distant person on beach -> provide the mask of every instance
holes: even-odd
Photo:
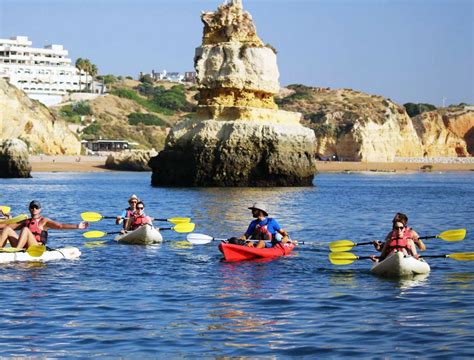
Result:
[[[283,244],[289,241],[288,233],[280,226],[276,219],[268,217],[267,207],[261,203],[255,203],[249,208],[252,212],[252,216],[256,219],[250,223],[246,232],[240,239],[245,241],[249,239],[254,240],[259,240],[256,245],[251,241],[246,242],[246,246],[259,248],[272,247],[281,242]],[[270,241],[270,243],[266,243],[265,241]]]
[[[130,206],[123,210],[120,216],[117,216],[116,221],[116,225],[120,225],[123,221],[123,227],[125,228],[126,222],[124,222],[126,220],[130,218],[135,212],[137,203],[140,201],[138,197],[134,194],[133,195],[132,194],[128,200],[129,205]]]
[[[46,245],[49,229],[61,230],[74,229],[85,229],[89,226],[87,222],[81,222],[78,224],[66,224],[57,222],[45,217],[41,217],[41,204],[35,200],[29,204],[30,218],[15,224],[11,224],[4,228],[2,233],[0,236],[0,247],[4,247],[7,240],[10,242],[11,246],[20,249],[27,248],[33,245],[41,244]],[[14,231],[17,229],[22,229],[19,235]]]
[[[411,233],[412,239],[416,246],[422,251],[426,250],[426,247],[422,240],[419,237],[418,233],[412,229],[408,227],[407,226],[408,231],[412,232]],[[408,216],[402,213],[397,213],[392,221],[392,223],[397,222],[402,222],[406,227],[408,223]],[[393,232],[389,232],[386,236],[384,242],[376,241],[374,241],[374,246],[377,251],[382,251],[384,245],[391,237]]]
[[[381,253],[378,259],[380,261],[384,260],[387,256],[396,251],[402,252],[406,255],[418,258],[419,256],[416,249],[415,243],[419,243],[419,246],[425,247],[423,243],[419,238],[417,233],[407,226],[408,219],[406,215],[401,213],[397,213],[392,222],[392,231],[387,236],[384,243],[377,244],[379,243],[374,242],[374,246],[382,246]],[[376,261],[376,256],[371,256],[372,261]]]
[[[145,206],[145,204],[141,201],[139,201],[136,205],[136,210],[131,216],[125,223],[125,230],[122,230],[123,234],[127,231],[132,231],[137,229],[142,226],[149,224],[152,225],[152,218],[146,215],[144,210]]]

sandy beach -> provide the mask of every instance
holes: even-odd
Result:
[[[422,171],[422,167],[428,165],[432,166],[431,172],[464,171],[474,171],[474,163],[432,163],[392,162],[393,163],[377,162],[350,162],[328,161],[317,161],[317,167],[318,171],[323,173],[330,172],[393,172],[402,173]],[[31,156],[30,160],[33,172],[99,172],[112,171],[105,168],[104,164],[106,160],[106,156],[46,156]]]

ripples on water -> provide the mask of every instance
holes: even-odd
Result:
[[[81,357],[149,357],[230,356],[267,357],[313,356],[348,357],[473,357],[474,263],[443,259],[430,259],[432,272],[428,277],[399,281],[379,279],[369,274],[370,263],[361,260],[347,267],[335,267],[327,261],[327,243],[340,239],[364,241],[380,238],[389,230],[392,217],[396,211],[406,212],[420,235],[432,235],[448,229],[467,227],[469,238],[456,244],[437,240],[428,242],[430,254],[472,251],[474,173],[397,175],[356,174],[318,175],[313,188],[233,189],[163,189],[149,187],[149,174],[119,173],[84,174],[46,173],[36,175],[33,179],[1,180],[1,203],[11,205],[16,212],[24,212],[29,201],[34,198],[43,202],[44,214],[65,222],[77,222],[82,211],[98,211],[106,215],[115,215],[132,192],[145,199],[147,212],[154,217],[191,216],[197,224],[197,232],[223,237],[242,234],[251,218],[248,208],[255,200],[271,203],[271,213],[295,238],[306,241],[292,256],[268,262],[225,263],[220,261],[217,243],[192,247],[184,241],[185,235],[165,232],[165,244],[148,247],[118,245],[111,242],[101,247],[84,247],[85,240],[78,231],[51,231],[51,246],[73,245],[81,247],[83,254],[79,261],[0,265],[0,289],[4,304],[0,324],[0,356]],[[116,229],[109,221],[92,224],[93,229],[112,231]],[[371,254],[371,248],[359,246],[353,252],[361,255]]]

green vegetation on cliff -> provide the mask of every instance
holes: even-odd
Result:
[[[414,117],[425,112],[436,110],[436,106],[432,105],[433,104],[421,103],[417,103],[419,104],[413,103],[406,103],[403,105],[407,113],[410,117]]]

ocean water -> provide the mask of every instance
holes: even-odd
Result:
[[[191,216],[196,224],[196,232],[219,237],[240,236],[252,218],[248,207],[255,201],[268,202],[271,213],[294,238],[304,242],[289,256],[271,261],[230,263],[223,262],[216,243],[194,247],[185,242],[185,235],[170,231],[162,232],[166,241],[161,245],[145,247],[115,244],[110,235],[104,246],[87,247],[80,231],[50,231],[49,245],[53,247],[72,245],[81,248],[82,254],[79,260],[44,263],[20,263],[0,265],[0,291],[3,301],[0,323],[0,357],[85,358],[227,357],[238,356],[253,358],[323,357],[402,358],[474,358],[474,262],[462,262],[450,259],[430,259],[431,275],[422,278],[406,280],[386,280],[370,275],[370,261],[360,260],[348,266],[333,266],[327,259],[329,242],[347,238],[356,242],[380,239],[390,230],[391,220],[397,211],[406,212],[414,229],[421,235],[435,235],[447,229],[467,228],[468,234],[464,241],[451,243],[437,239],[427,241],[427,255],[474,251],[474,173],[438,174],[319,174],[312,188],[231,189],[151,188],[149,173],[35,173],[33,179],[0,179],[0,204],[12,206],[14,213],[26,212],[28,202],[35,198],[43,203],[43,215],[62,222],[78,222],[82,211],[97,211],[105,215],[115,215],[126,206],[128,195],[135,193],[145,201],[147,213],[155,217]],[[90,229],[111,231],[118,230],[110,219],[91,224]],[[369,245],[353,248],[354,254],[367,255],[374,253]]]

